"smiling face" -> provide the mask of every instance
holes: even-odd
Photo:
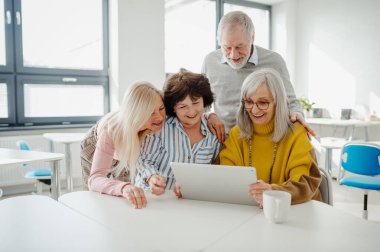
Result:
[[[147,122],[144,125],[140,131],[142,131],[148,129],[152,131],[152,132],[156,132],[160,130],[161,130],[162,126],[163,126],[163,122],[165,119],[166,114],[164,104],[162,99],[158,94],[156,97],[156,101],[154,110],[151,115]]]
[[[226,59],[228,64],[234,69],[240,69],[246,64],[250,57],[251,53],[251,46],[253,42],[253,38],[249,38],[240,25],[236,25],[232,26],[228,26],[224,28],[221,38],[221,44],[222,52]]]
[[[249,114],[250,119],[252,120],[253,124],[258,125],[265,125],[269,123],[273,118],[275,114],[275,104],[273,96],[268,87],[265,83],[264,83],[259,86],[251,97],[246,97],[245,99],[249,102],[247,103],[253,102],[254,103],[253,107],[249,109],[247,107],[246,110]],[[267,107],[267,109],[259,109],[257,104],[259,104],[259,107],[264,108],[262,107]]]
[[[178,102],[174,107],[174,112],[175,112],[178,119],[184,127],[185,128],[187,128],[200,127],[201,123],[202,114],[204,113],[204,105],[203,98],[201,97],[195,97],[191,98],[188,94],[184,100]]]

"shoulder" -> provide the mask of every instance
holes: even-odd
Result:
[[[271,66],[275,68],[282,67],[286,64],[285,61],[282,56],[278,53],[274,51],[270,50],[260,47],[256,46],[258,55],[259,64],[260,66],[260,62],[264,64],[274,64],[279,66],[275,67],[277,66]],[[280,70],[278,69],[277,69],[278,71]]]
[[[224,142],[223,144],[224,148],[234,153],[244,150],[246,144],[245,143],[247,142],[245,138],[241,138],[240,135],[241,131],[239,127],[236,124],[229,132],[229,134],[227,138]]]
[[[233,126],[229,132],[229,137],[231,137],[235,139],[238,139],[240,135],[240,131],[241,132],[239,127],[237,126],[239,125],[235,125],[234,128]]]
[[[176,117],[167,116],[164,121],[163,124],[163,125],[160,131],[150,134],[149,137],[152,141],[153,139],[156,140],[165,141],[165,139],[169,137],[169,136],[177,131],[178,131],[177,125],[179,121],[178,120]]]
[[[312,148],[311,142],[310,142],[307,131],[303,126],[303,125],[298,122],[297,122],[292,125],[294,125],[293,129],[289,129],[288,132],[287,136],[285,140],[286,142],[291,143],[291,145],[303,146],[302,148],[309,151],[310,148]]]
[[[97,138],[98,140],[102,139],[104,141],[112,141],[112,138],[109,132],[108,127],[108,120],[109,114],[107,114],[107,115],[100,119],[98,123],[97,122],[96,131]]]
[[[206,59],[217,57],[221,57],[222,56],[221,49],[216,49],[218,50],[215,50],[207,54],[205,58]]]
[[[206,55],[204,60],[204,64],[210,64],[216,62],[218,62],[219,63],[222,57],[222,54],[220,49],[216,49],[218,50],[213,51]]]
[[[259,55],[269,56],[279,58],[283,59],[282,58],[282,56],[278,53],[274,51],[267,49],[264,48],[259,46],[256,46],[257,51]]]
[[[174,124],[177,119],[176,117],[172,116],[166,116],[165,120],[164,121],[163,127],[173,124]]]
[[[296,122],[292,125],[294,125],[293,130],[293,134],[298,135],[303,135],[303,134],[307,135],[307,131],[304,126],[300,123],[298,122]]]
[[[160,141],[161,141],[166,138],[165,137],[166,133],[173,123],[173,117],[171,117],[167,116],[164,121],[161,130],[158,131],[147,135],[144,139],[144,144]]]

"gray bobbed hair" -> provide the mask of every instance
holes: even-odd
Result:
[[[251,41],[255,33],[255,29],[253,23],[251,19],[248,15],[243,12],[239,11],[233,11],[224,15],[221,19],[218,25],[217,36],[218,44],[221,45],[221,39],[223,30],[228,26],[233,26],[238,25],[242,27],[248,38]]]
[[[285,137],[289,128],[293,129],[293,125],[290,121],[289,116],[289,112],[286,93],[282,79],[279,73],[275,70],[271,68],[263,68],[258,70],[257,70],[251,74],[244,80],[241,92],[241,99],[246,99],[252,96],[260,85],[267,85],[274,99],[276,105],[274,113],[274,129],[272,137],[272,142],[279,142]],[[244,107],[243,103],[241,101],[237,117],[237,124],[241,130],[240,137],[243,138],[250,139],[254,131],[253,123]]]

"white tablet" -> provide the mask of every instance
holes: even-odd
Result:
[[[257,205],[256,201],[249,195],[249,185],[257,181],[256,169],[253,167],[249,167],[201,164],[171,162],[171,167],[176,180],[180,185],[183,198],[188,199],[219,202],[236,204],[251,205]]]

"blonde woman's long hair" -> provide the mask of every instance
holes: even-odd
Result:
[[[119,176],[125,168],[129,171],[129,176],[132,181],[136,173],[136,167],[140,152],[141,140],[139,137],[139,132],[144,125],[149,119],[154,111],[157,99],[157,97],[163,98],[162,92],[157,89],[151,84],[148,82],[137,82],[128,89],[124,96],[121,104],[119,110],[109,114],[106,120],[106,126],[109,134],[113,141],[115,152],[117,152],[120,158],[119,163],[115,169],[116,176]]]

